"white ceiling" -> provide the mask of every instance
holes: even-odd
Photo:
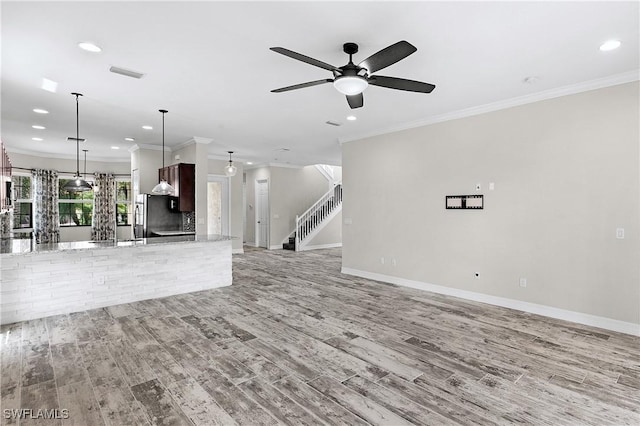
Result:
[[[80,136],[87,139],[88,159],[128,160],[130,143],[123,138],[135,136],[137,143],[161,145],[161,115],[157,109],[166,108],[166,145],[175,147],[195,137],[212,138],[208,154],[224,158],[228,150],[236,151],[238,159],[256,162],[341,164],[339,140],[372,134],[457,111],[639,70],[639,2],[185,2],[3,2],[1,6],[2,87],[1,136],[9,151],[35,153],[42,156],[75,158],[75,146],[65,139],[75,134],[75,101],[70,92],[80,92]],[[411,93],[370,86],[365,92],[365,107],[352,111],[331,84],[275,94],[270,89],[330,77],[332,73],[272,52],[268,47],[281,46],[340,67],[348,62],[341,45],[348,41],[359,43],[360,51],[353,59],[357,63],[373,53],[402,39],[416,45],[418,52],[378,73],[436,84],[432,94]],[[139,81],[108,72],[112,65],[145,73]],[[614,51],[601,53],[598,45],[610,38],[622,40],[622,47]],[[102,47],[102,53],[89,53],[76,47],[80,41],[91,41]],[[39,88],[43,77],[58,82],[57,94]],[[32,113],[34,107],[51,111],[46,116]],[[339,128],[324,124],[328,120],[344,123]],[[525,77],[538,77],[534,84],[523,83]],[[47,130],[33,130],[32,124],[45,125]],[[151,132],[141,129],[144,124],[155,126]],[[358,121],[345,120],[353,112]]]

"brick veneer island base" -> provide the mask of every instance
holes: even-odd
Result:
[[[181,236],[153,238],[134,241],[112,242],[80,242],[49,244],[35,244],[28,240],[3,240],[0,257],[1,264],[0,291],[0,323],[4,324],[143,300],[228,286],[232,284],[232,257],[231,238],[217,235]]]

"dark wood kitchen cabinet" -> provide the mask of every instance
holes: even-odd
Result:
[[[159,169],[159,179],[165,179],[174,189],[174,193],[172,199],[172,205],[176,204],[174,209],[181,212],[190,212],[195,211],[195,164],[183,163],[179,163]]]

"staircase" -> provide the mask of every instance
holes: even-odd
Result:
[[[296,225],[294,230],[288,237],[288,242],[283,243],[283,249],[299,251],[303,249],[306,244],[342,209],[342,187],[341,183],[337,183],[334,187],[325,194],[305,212],[302,215],[296,216]]]

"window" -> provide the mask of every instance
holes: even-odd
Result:
[[[58,194],[59,202],[59,220],[60,226],[90,226],[92,222],[93,204],[93,191],[72,192],[68,192],[63,189],[64,185],[72,179],[59,178],[59,190]]]
[[[131,224],[131,180],[122,181],[116,180],[116,218],[118,226],[123,226]]]
[[[13,220],[12,229],[29,229],[33,228],[33,196],[31,176],[29,175],[24,175],[14,174],[12,177],[12,188],[14,192],[15,203],[13,213]]]

